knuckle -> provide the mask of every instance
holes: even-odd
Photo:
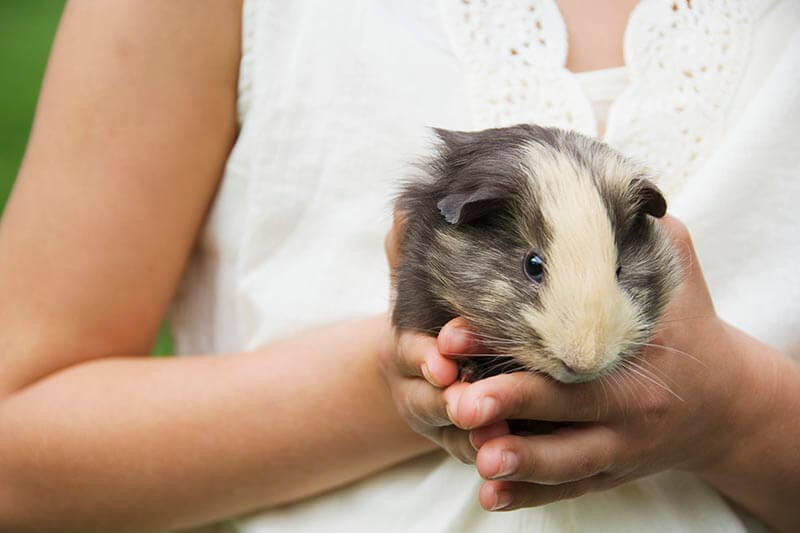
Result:
[[[692,245],[692,238],[688,228],[684,223],[679,220],[675,219],[673,227],[674,232],[677,240],[682,243],[689,245]]]
[[[385,375],[393,375],[397,373],[393,371],[397,365],[396,361],[402,357],[401,347],[399,343],[395,342],[392,350],[391,345],[384,349],[378,350],[377,356],[379,365]]]
[[[426,425],[430,425],[426,411],[419,403],[416,395],[409,390],[407,390],[403,401],[407,418]]]
[[[422,421],[425,417],[425,408],[421,403],[422,394],[420,394],[419,388],[415,382],[416,380],[413,379],[409,381],[408,385],[404,387],[401,402],[405,410],[407,417]]]
[[[625,474],[620,473],[602,472],[592,477],[593,485],[591,489],[593,491],[602,491],[614,488],[631,480],[631,477]]]
[[[379,355],[379,361],[385,372],[393,377],[401,376],[404,374],[403,370],[405,355],[405,349],[402,341],[402,337],[399,337],[396,342],[393,350],[387,350],[380,354]]]
[[[512,453],[520,459],[517,468],[505,479],[510,479],[527,482],[540,482],[545,464],[536,453],[536,449],[525,445],[519,445],[519,441],[511,437],[501,437],[499,445],[501,449]]]
[[[588,483],[582,482],[574,482],[572,483],[568,483],[561,485],[560,498],[564,500],[569,499],[573,499],[581,496],[585,494],[589,491],[589,487]]]
[[[395,404],[399,414],[403,419],[407,421],[411,421],[414,417],[414,413],[410,403],[410,399],[407,391],[400,394],[395,394]]]
[[[475,464],[476,453],[469,442],[467,432],[460,430],[453,426],[445,427],[442,433],[442,445],[453,457],[466,464]]]
[[[599,462],[596,455],[584,452],[576,454],[574,466],[575,474],[574,478],[581,479],[587,477],[596,473],[599,468],[598,466]]]
[[[393,210],[392,232],[403,232],[405,228],[406,222],[406,214],[404,210],[397,208]]]
[[[389,263],[392,264],[394,255],[394,240],[392,232],[388,232],[384,238],[384,251],[386,256],[389,260]]]
[[[421,363],[418,356],[419,350],[416,341],[416,333],[406,331],[401,333],[397,343],[396,355],[398,370],[401,373],[417,376],[422,374],[418,373]]]
[[[568,392],[572,395],[573,401],[571,407],[572,415],[579,420],[597,419],[597,407],[599,398],[594,387],[586,384],[581,384],[576,387],[571,388]]]
[[[420,382],[417,387],[410,387],[406,394],[404,403],[407,409],[408,417],[420,424],[427,426],[441,426],[449,423],[440,414],[434,401],[425,401],[426,398],[431,399],[430,395],[426,394],[421,394],[423,387],[432,387],[426,383],[419,380],[415,380]]]
[[[693,244],[690,232],[687,226],[680,220],[671,216],[667,222],[669,232],[675,242],[681,245],[687,246],[691,249],[693,248]]]
[[[529,407],[537,404],[537,399],[538,395],[532,383],[536,382],[529,379],[517,380],[512,387],[505,388],[508,392],[503,399],[508,404],[509,417],[524,417]],[[507,378],[513,379],[514,375]]]

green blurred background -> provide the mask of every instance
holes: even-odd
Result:
[[[2,71],[0,78],[0,215],[5,206],[23,156],[32,121],[36,103],[50,48],[65,0],[0,0],[0,64]],[[154,355],[166,355],[172,353],[172,343],[165,324],[154,348]]]

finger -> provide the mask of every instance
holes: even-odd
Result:
[[[469,438],[469,432],[460,429],[454,426],[450,425],[441,429],[441,444],[443,448],[456,458],[466,464],[475,464],[476,451],[471,444]]]
[[[592,477],[611,468],[614,462],[618,445],[616,435],[612,430],[604,426],[594,425],[577,428],[566,428],[550,434],[533,436],[524,436],[507,435],[487,441],[478,452],[476,461],[477,469],[481,476],[487,479],[499,479],[529,482],[546,485],[562,484]]]
[[[670,216],[666,216],[658,221],[671,239],[680,258],[683,269],[683,284],[674,297],[672,301],[681,301],[682,305],[676,307],[671,305],[664,318],[671,321],[681,318],[681,314],[687,309],[704,309],[709,317],[714,315],[713,305],[709,291],[697,258],[692,239],[687,227],[677,218]],[[677,311],[678,316],[674,316]]]
[[[460,397],[457,410],[453,414],[453,422],[463,429],[472,429],[506,419],[524,419],[550,421],[568,421],[577,422],[596,421],[615,414],[618,408],[616,395],[604,393],[597,382],[572,384],[566,385],[552,380],[544,376],[527,372],[518,372],[493,376],[470,384]]]
[[[425,359],[422,366],[422,372],[428,382],[438,387],[445,387],[451,385],[458,379],[459,371],[459,367],[457,362],[445,357],[439,352],[437,347],[437,351],[426,350],[425,355]]]
[[[461,395],[464,390],[468,389],[469,384],[464,382],[457,382],[445,388],[442,392],[448,416],[452,425],[453,413],[457,411]]]
[[[657,220],[660,228],[664,230],[668,237],[671,241],[678,256],[684,272],[685,278],[690,279],[696,270],[697,263],[696,256],[692,239],[687,227],[678,219],[669,215]]]
[[[422,367],[428,356],[438,355],[438,350],[435,338],[427,335],[412,331],[401,331],[397,337],[395,365],[401,375],[411,377],[423,377]]]
[[[509,434],[510,430],[508,422],[504,420],[490,425],[475,429],[469,432],[471,444],[475,450],[479,450],[483,444],[493,439]]]
[[[438,387],[444,387],[453,383],[458,378],[458,366],[456,362],[446,358],[441,355],[435,338],[421,333],[410,331],[404,331],[398,336],[395,362],[397,369],[402,375],[409,376],[423,377],[430,383]]]
[[[677,246],[689,252],[694,256],[694,247],[689,230],[683,222],[676,218],[670,215],[666,215],[657,221]]]
[[[506,511],[523,508],[538,506],[558,501],[578,497],[600,486],[593,478],[552,486],[509,481],[486,481],[479,490],[479,500],[482,507],[490,511]]]
[[[437,339],[440,353],[446,357],[458,358],[462,356],[474,353],[479,353],[482,349],[479,344],[469,330],[467,322],[462,317],[458,317],[448,322],[441,330]]]
[[[401,413],[412,425],[415,429],[424,434],[429,434],[429,426],[440,427],[448,426],[452,424],[448,416],[446,402],[442,390],[435,387],[423,379],[417,378],[411,378],[406,380],[397,387],[403,396],[398,403],[406,412]]]

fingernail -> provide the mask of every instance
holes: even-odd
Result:
[[[469,441],[474,450],[477,451],[479,450],[479,446],[476,444],[475,437],[475,431],[470,431],[469,436]]]
[[[509,428],[506,421],[500,421],[487,426],[480,427],[471,431],[469,436],[471,444],[477,449],[484,445],[488,441],[501,436],[509,434]]]
[[[472,445],[476,451],[486,442],[492,438],[491,433],[487,431],[487,427],[483,427],[470,431],[469,436],[469,440]],[[492,428],[489,425],[488,428]]]
[[[490,396],[486,396],[479,399],[477,403],[477,416],[476,425],[483,425],[496,416],[499,410],[499,405],[496,399]]]
[[[514,453],[505,449],[500,455],[500,465],[496,474],[491,478],[494,479],[505,477],[516,472],[519,466],[519,457]]]
[[[510,493],[506,491],[497,491],[495,503],[491,506],[490,511],[500,510],[506,508],[512,503],[512,497]]]
[[[435,386],[439,386],[435,382],[431,376],[430,372],[426,363],[421,364],[421,370],[426,380],[431,384]]]
[[[457,328],[451,328],[448,333],[447,342],[447,347],[450,352],[457,353],[464,351],[468,347],[470,340],[470,334],[467,329],[455,327]]]
[[[451,407],[449,403],[446,403],[445,406],[447,415],[451,422],[454,422],[454,416],[451,410]]]

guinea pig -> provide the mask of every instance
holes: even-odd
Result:
[[[637,354],[652,334],[682,277],[680,263],[669,238],[654,219],[666,214],[666,201],[643,167],[600,142],[574,132],[523,124],[511,127],[472,132],[434,130],[438,138],[436,153],[422,164],[422,175],[403,183],[395,204],[406,219],[398,266],[393,273],[393,325],[400,329],[411,329],[436,334],[449,319],[461,315],[482,345],[497,358],[473,358],[466,377],[471,380],[502,372],[525,370],[544,373],[565,384],[592,380],[612,372],[627,358]]]

